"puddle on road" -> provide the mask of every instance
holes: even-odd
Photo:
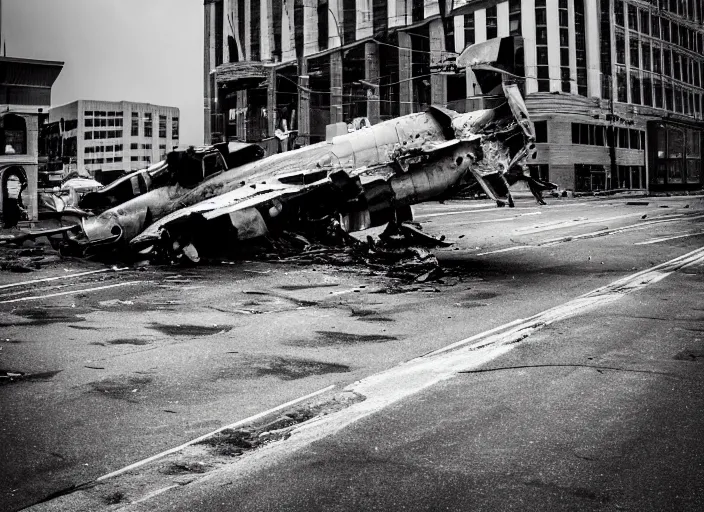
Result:
[[[151,340],[142,339],[138,338],[122,338],[120,339],[116,339],[107,341],[107,344],[112,345],[129,345],[142,346],[150,344]]]
[[[0,369],[0,386],[8,384],[18,383],[24,381],[34,382],[51,380],[55,376],[63,370],[50,371],[35,373],[28,373],[17,371]]]
[[[240,358],[233,362],[231,367],[220,368],[214,376],[214,381],[225,380],[248,379],[270,376],[283,380],[294,380],[319,375],[334,373],[346,373],[350,371],[350,366],[305,359],[277,357],[250,356]]]
[[[29,322],[20,324],[14,323],[1,323],[0,327],[27,326],[44,326],[57,323],[82,322],[86,320],[81,316],[92,312],[92,309],[76,307],[48,307],[44,308],[37,308],[17,309],[11,313],[15,315],[31,321]]]
[[[482,291],[476,292],[471,292],[465,295],[465,299],[469,301],[482,300],[486,300],[498,297],[500,295],[494,292]]]
[[[140,392],[146,387],[153,382],[153,378],[144,376],[119,376],[114,378],[93,382],[89,384],[92,393],[97,393],[111,398],[124,400],[132,402],[136,402]]]
[[[380,315],[377,311],[371,310],[363,310],[365,309],[356,310],[352,309],[351,317],[355,318],[360,321],[371,322],[394,322],[395,320],[391,318]]]
[[[345,373],[350,371],[350,367],[345,365],[310,360],[281,358],[275,358],[266,363],[254,368],[259,376],[273,376],[283,380],[294,380],[316,375],[321,375],[333,373]]]
[[[380,343],[397,340],[398,338],[394,336],[381,335],[377,334],[370,334],[366,335],[333,331],[316,331],[316,337],[313,339],[305,339],[293,340],[284,344],[293,346],[308,347],[350,345],[368,343]]]
[[[221,325],[207,326],[187,324],[173,325],[156,323],[152,323],[149,327],[169,336],[175,337],[184,336],[209,336],[215,334],[228,332],[234,327],[229,325]]]
[[[321,284],[313,284],[295,285],[291,285],[279,286],[278,288],[282,290],[291,291],[311,289],[320,288],[339,287],[339,284],[333,283],[323,283]]]
[[[673,359],[677,360],[695,362],[704,362],[704,350],[684,350],[675,355]]]

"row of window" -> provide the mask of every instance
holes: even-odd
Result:
[[[639,8],[632,4],[627,4],[628,25],[625,24],[625,12],[624,1],[616,0],[615,5],[615,22],[617,26],[626,27],[635,32],[681,46],[693,52],[702,51],[704,39],[703,35],[684,25]]]
[[[630,73],[630,89],[631,95],[630,102],[634,104],[656,107],[687,115],[693,115],[700,116],[704,110],[704,97],[700,90],[694,90],[686,86],[682,86],[669,79],[664,79],[656,75],[635,70]],[[616,73],[617,77],[617,102],[628,102],[628,76],[624,67],[619,66]]]
[[[131,142],[130,147],[131,150],[135,150],[140,149],[140,145],[142,150],[150,150],[152,149],[152,145],[151,143],[145,144],[132,143]]]
[[[85,127],[115,127],[115,126],[119,127],[123,126],[123,118],[98,119],[86,118],[85,121]]]
[[[153,118],[151,113],[144,113],[143,122],[143,133],[144,137],[152,137],[153,123]],[[133,112],[131,120],[131,136],[139,136],[140,128],[140,118],[138,112]],[[167,115],[159,115],[159,138],[167,138]],[[171,133],[172,139],[179,139],[179,117],[173,117],[172,120]]]
[[[100,158],[90,159],[84,159],[84,165],[91,165],[107,163],[119,163],[123,161],[123,159],[120,155],[119,157]]]
[[[109,153],[116,152],[120,152],[124,149],[122,144],[118,144],[116,145],[101,146],[89,147],[85,147],[84,150],[85,154],[101,153],[105,152]]]
[[[639,40],[634,34],[630,32],[629,47],[629,60],[631,68],[638,68],[647,71],[652,71],[688,84],[700,87],[704,81],[702,77],[704,73],[704,60],[692,58],[683,52],[666,45],[662,45],[655,40],[645,39]],[[625,35],[623,31],[617,31],[615,35],[616,41],[616,63],[626,65],[626,50]]]
[[[84,111],[84,117],[123,117],[124,114],[123,111]]]
[[[137,162],[141,161],[149,163],[151,160],[149,156],[131,156],[131,162]]]
[[[84,140],[110,139],[113,138],[122,138],[123,134],[123,130],[110,130],[108,131],[88,131],[84,132]]]
[[[609,146],[611,141],[609,140],[608,127],[603,125],[599,125],[584,123],[571,123],[572,144],[603,146]],[[625,149],[645,150],[645,131],[620,127],[614,127],[616,135],[615,147]]]

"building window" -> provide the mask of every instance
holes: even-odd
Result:
[[[93,132],[89,131],[85,132],[84,133],[84,140],[92,140],[93,138]]]
[[[585,23],[584,0],[574,0],[575,22],[576,46],[577,87],[578,94],[586,97],[588,93],[587,84],[586,40],[585,35],[586,28]]]
[[[131,162],[137,162],[139,161],[139,157],[137,156],[131,156],[130,159]]]
[[[22,154],[26,154],[27,148],[27,133],[26,124],[24,118],[14,114],[8,114],[0,118],[0,155]]]
[[[87,119],[85,119],[85,127],[93,127],[93,119],[91,118]]]
[[[175,140],[179,139],[179,118],[177,117],[173,117],[172,120],[172,139]]]
[[[576,164],[574,165],[575,175],[575,191],[580,192],[588,192],[604,190],[607,188],[605,166],[600,165]]]
[[[625,26],[624,11],[624,5],[622,0],[615,0],[614,6],[615,12],[615,24],[619,26],[623,27]]]
[[[509,0],[509,35],[521,35],[521,0]]]
[[[625,64],[625,36],[623,32],[618,30],[615,32],[616,48],[616,62],[619,64]]]
[[[639,51],[640,47],[638,39],[636,35],[631,32],[630,35],[629,45],[630,47],[630,64],[631,68],[640,68],[640,64]]]
[[[474,12],[464,15],[464,28],[465,42],[465,46],[469,45],[474,44],[475,40],[475,25]]]
[[[152,114],[150,113],[145,113],[144,122],[144,136],[147,137],[151,137],[153,136],[152,131]]]
[[[486,8],[486,29],[487,39],[492,39],[497,37],[497,30],[498,26],[497,21],[497,6],[493,5],[495,6]]]
[[[85,111],[84,114],[85,117],[93,117],[93,111]]]
[[[569,49],[569,29],[568,4],[567,0],[559,0],[558,7],[559,5],[559,30],[560,52],[560,64],[561,86],[562,92],[571,92],[571,79],[570,72]]]
[[[539,165],[528,165],[529,170],[531,178],[536,179],[542,181],[549,181],[549,164],[541,164]]]
[[[536,31],[537,69],[538,92],[549,92],[550,88],[547,33],[547,23],[546,0],[535,0],[535,7]]]
[[[119,156],[117,157],[115,157],[114,160],[115,163],[119,163],[123,161],[123,157]]]
[[[547,121],[535,121],[534,125],[536,137],[535,143],[548,143],[548,132]]]
[[[139,114],[136,112],[132,112],[131,127],[131,136],[139,136]]]
[[[167,117],[164,115],[159,115],[159,137],[162,138],[166,138],[167,126]]]
[[[641,99],[640,78],[638,70],[631,72],[631,103],[636,104],[641,104]]]

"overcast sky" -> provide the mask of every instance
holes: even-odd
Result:
[[[53,87],[52,102],[55,107],[79,99],[139,101],[178,107],[181,112],[181,144],[202,144],[203,138],[203,0],[0,0],[2,4],[2,37],[7,46],[7,56],[64,61],[65,65]]]

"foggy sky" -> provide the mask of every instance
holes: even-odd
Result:
[[[62,105],[78,99],[145,102],[178,107],[181,112],[181,144],[202,144],[203,138],[203,0],[0,0],[2,4],[2,38],[6,43],[8,57],[16,57],[64,61],[65,65],[53,87],[52,106]]]

